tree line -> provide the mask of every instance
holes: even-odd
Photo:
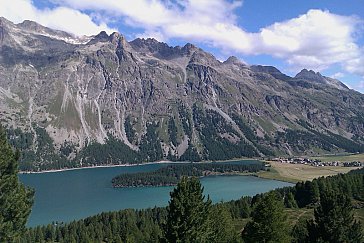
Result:
[[[213,174],[241,173],[248,172],[257,172],[265,169],[265,164],[262,162],[256,161],[258,162],[247,164],[243,162],[239,163],[220,162],[204,163],[199,163],[177,164],[170,165],[151,172],[147,172],[131,173],[121,174],[117,176],[112,179],[112,183],[114,187],[129,187],[152,186],[169,186],[176,185],[180,179],[184,176],[191,177],[191,176],[200,177],[207,176]]]

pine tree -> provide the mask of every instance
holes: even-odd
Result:
[[[314,220],[307,221],[307,226],[308,234],[306,242],[330,242],[334,243],[345,242],[349,242],[356,243],[363,242],[363,237],[360,223],[355,220],[353,214],[353,210],[350,199],[348,196],[341,193],[336,193],[332,191],[322,191],[320,197],[320,201],[319,205],[314,212]]]
[[[24,230],[27,219],[30,213],[33,200],[33,191],[26,188],[19,182],[18,175],[18,165],[19,153],[13,151],[7,140],[4,130],[0,125],[0,241],[11,242],[16,240]]]
[[[232,218],[231,214],[227,209],[226,205],[225,205],[221,203],[213,206],[211,211],[210,212],[212,234],[209,240],[209,242],[228,243],[238,242],[238,236],[237,232],[234,227]]]
[[[284,203],[287,208],[297,208],[298,206],[296,200],[295,201],[294,196],[292,192],[288,192],[286,196],[285,195]]]
[[[251,243],[260,242],[264,243],[267,242],[279,242],[281,243],[290,242],[290,240],[287,221],[286,222],[287,217],[283,210],[284,208],[283,201],[279,198],[277,193],[271,192],[258,201],[252,213],[252,220],[247,224],[242,233],[242,237],[244,242]]]
[[[208,242],[208,239],[211,235],[211,230],[209,226],[209,216],[211,205],[211,201],[208,197],[206,201],[203,192],[203,188],[197,178],[193,177],[192,178],[182,177],[181,181],[177,185],[175,189],[171,193],[171,199],[169,203],[167,219],[164,229],[164,241],[169,242]]]

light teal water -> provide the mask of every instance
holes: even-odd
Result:
[[[123,173],[146,171],[154,170],[166,165],[156,164],[148,165],[124,167],[100,168],[76,170],[52,173],[34,174],[24,174],[18,175],[23,183],[35,189],[35,201],[29,221],[27,226],[36,226],[50,223],[54,221],[62,222],[68,222],[96,214],[105,211],[114,211],[127,208],[133,208],[138,209],[159,206],[165,206],[168,204],[169,194],[173,187],[120,188],[116,189],[111,187],[111,179],[118,174]],[[237,199],[244,195],[253,195],[271,190],[280,187],[292,185],[288,183],[263,179],[251,176],[215,176],[203,178],[201,181],[205,189],[205,193],[210,195],[210,198],[215,202]]]

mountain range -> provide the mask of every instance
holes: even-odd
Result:
[[[50,29],[31,21],[15,24],[1,17],[0,22],[0,114],[1,124],[7,128],[10,142],[22,152],[20,167],[24,170],[37,170],[110,164],[137,163],[162,160],[221,160],[243,157],[260,157],[306,155],[343,152],[364,152],[364,95],[349,88],[338,80],[326,77],[317,72],[304,69],[293,78],[271,66],[249,65],[232,56],[222,63],[209,53],[191,44],[173,47],[153,39],[138,39],[128,42],[123,35],[115,32],[110,35],[103,31],[94,36],[77,37],[62,31]]]

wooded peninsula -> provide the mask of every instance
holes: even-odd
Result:
[[[200,163],[172,164],[154,171],[148,172],[133,173],[121,174],[113,178],[112,181],[113,187],[134,187],[157,186],[173,186],[177,184],[181,177],[185,176],[190,177],[202,177],[214,175],[225,175],[250,172],[253,173],[261,170],[265,170],[265,163],[263,162],[257,161],[253,163],[238,162],[222,162]]]

